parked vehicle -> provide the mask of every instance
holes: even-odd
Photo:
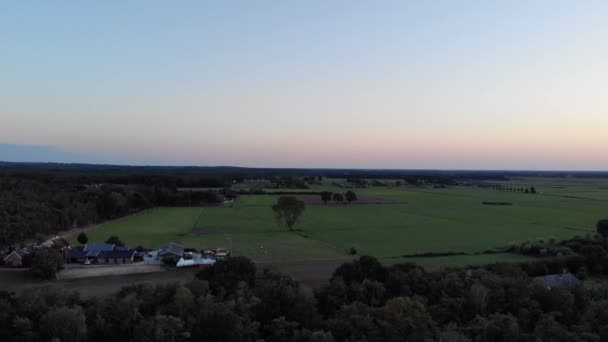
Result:
[[[231,253],[230,250],[221,248],[215,248],[217,249],[213,250],[213,255],[217,258],[224,258],[230,256]]]

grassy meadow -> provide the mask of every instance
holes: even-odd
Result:
[[[461,186],[438,189],[422,187],[375,187],[355,190],[359,196],[386,200],[386,204],[363,204],[337,205],[309,204],[297,225],[298,233],[288,232],[275,222],[271,208],[277,196],[269,195],[242,196],[229,208],[159,208],[91,230],[88,234],[90,241],[102,241],[111,235],[117,235],[130,246],[142,245],[157,248],[170,241],[196,248],[228,247],[233,249],[234,253],[250,257],[258,262],[281,263],[332,260],[349,260],[346,250],[354,246],[360,254],[373,255],[389,263],[409,260],[425,264],[455,265],[519,260],[523,257],[508,254],[437,257],[399,258],[404,255],[434,252],[457,252],[472,253],[533,240],[567,239],[576,235],[594,234],[596,221],[608,214],[608,182],[597,180],[520,179],[512,182],[524,186],[535,186],[539,194],[527,194]],[[513,203],[505,206],[482,205],[487,201]],[[323,189],[338,190],[323,185]]]

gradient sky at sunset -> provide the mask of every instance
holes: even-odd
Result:
[[[169,164],[286,167],[494,169],[608,170],[608,1],[257,1],[0,1],[0,144],[45,146],[91,157],[93,161],[139,164]]]

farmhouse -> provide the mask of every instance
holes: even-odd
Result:
[[[70,262],[82,262],[86,260],[90,260],[97,263],[129,263],[133,262],[135,251],[121,246],[117,246],[113,244],[106,244],[93,243],[85,245],[83,251],[73,250],[67,254],[67,260]]]
[[[12,267],[22,267],[23,265],[23,259],[31,254],[30,253],[29,251],[25,249],[17,249],[15,250],[14,250],[6,256],[3,260],[4,264],[5,264]]]
[[[181,245],[173,243],[169,243],[168,245],[164,246],[159,250],[158,255],[159,258],[162,258],[166,256],[173,255],[177,257],[177,258],[181,258],[183,256],[184,252],[184,247]]]

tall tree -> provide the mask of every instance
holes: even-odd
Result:
[[[334,195],[333,193],[333,200],[336,202],[342,203],[344,201],[344,197],[343,195],[339,193],[335,193]]]
[[[323,202],[326,204],[331,200],[332,196],[332,192],[326,191],[322,191],[320,195]]]
[[[350,190],[345,193],[345,197],[348,202],[349,203],[350,203],[357,200],[357,196],[356,193],[351,190]]]
[[[282,196],[272,208],[276,216],[277,222],[282,223],[286,225],[291,232],[295,224],[300,216],[301,216],[305,209],[305,203],[293,196]]]
[[[82,232],[78,235],[77,240],[80,244],[84,245],[88,243],[88,237],[85,232]]]

